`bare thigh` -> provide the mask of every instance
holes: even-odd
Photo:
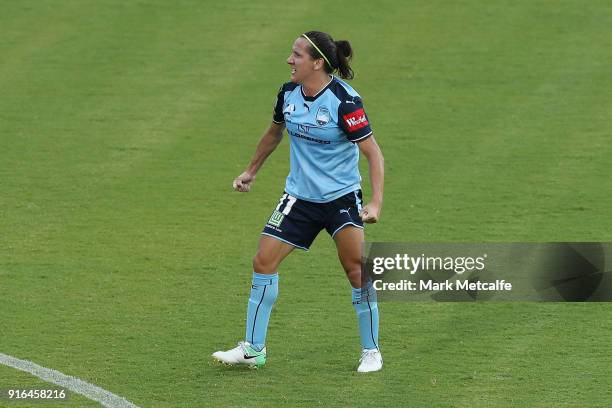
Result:
[[[253,260],[253,270],[258,273],[263,274],[272,274],[276,272],[279,265],[282,261],[295,247],[270,236],[266,235],[262,235],[259,242],[258,250]]]
[[[339,259],[348,278],[351,284],[355,288],[361,288],[361,268],[362,246],[364,239],[364,229],[348,226],[343,228],[335,234],[334,238],[337,248]]]

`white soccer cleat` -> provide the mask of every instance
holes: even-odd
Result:
[[[362,354],[360,360],[360,364],[357,370],[359,372],[373,372],[381,370],[383,365],[383,361],[382,356],[379,349],[363,349]]]
[[[249,342],[240,341],[236,347],[227,351],[218,351],[212,354],[213,358],[223,363],[232,365],[239,364],[243,364],[258,368],[264,366],[266,362],[266,350],[265,346],[261,351],[256,351]]]

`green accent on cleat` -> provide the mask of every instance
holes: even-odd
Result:
[[[250,368],[260,368],[264,366],[266,362],[266,356],[265,352],[255,350],[249,345],[245,345],[244,350],[244,359]]]

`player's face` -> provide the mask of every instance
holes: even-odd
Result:
[[[287,59],[287,63],[291,66],[291,81],[295,83],[302,84],[315,70],[315,65],[317,61],[311,57],[309,53],[310,47],[310,43],[302,37],[298,37],[293,45],[291,53]]]

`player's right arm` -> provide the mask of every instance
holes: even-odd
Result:
[[[277,147],[282,140],[283,132],[285,126],[285,122],[277,123],[273,121],[267,130],[265,131],[258,144],[254,155],[245,171],[238,176],[233,182],[233,187],[236,191],[243,192],[248,192],[257,173],[267,158]]]

